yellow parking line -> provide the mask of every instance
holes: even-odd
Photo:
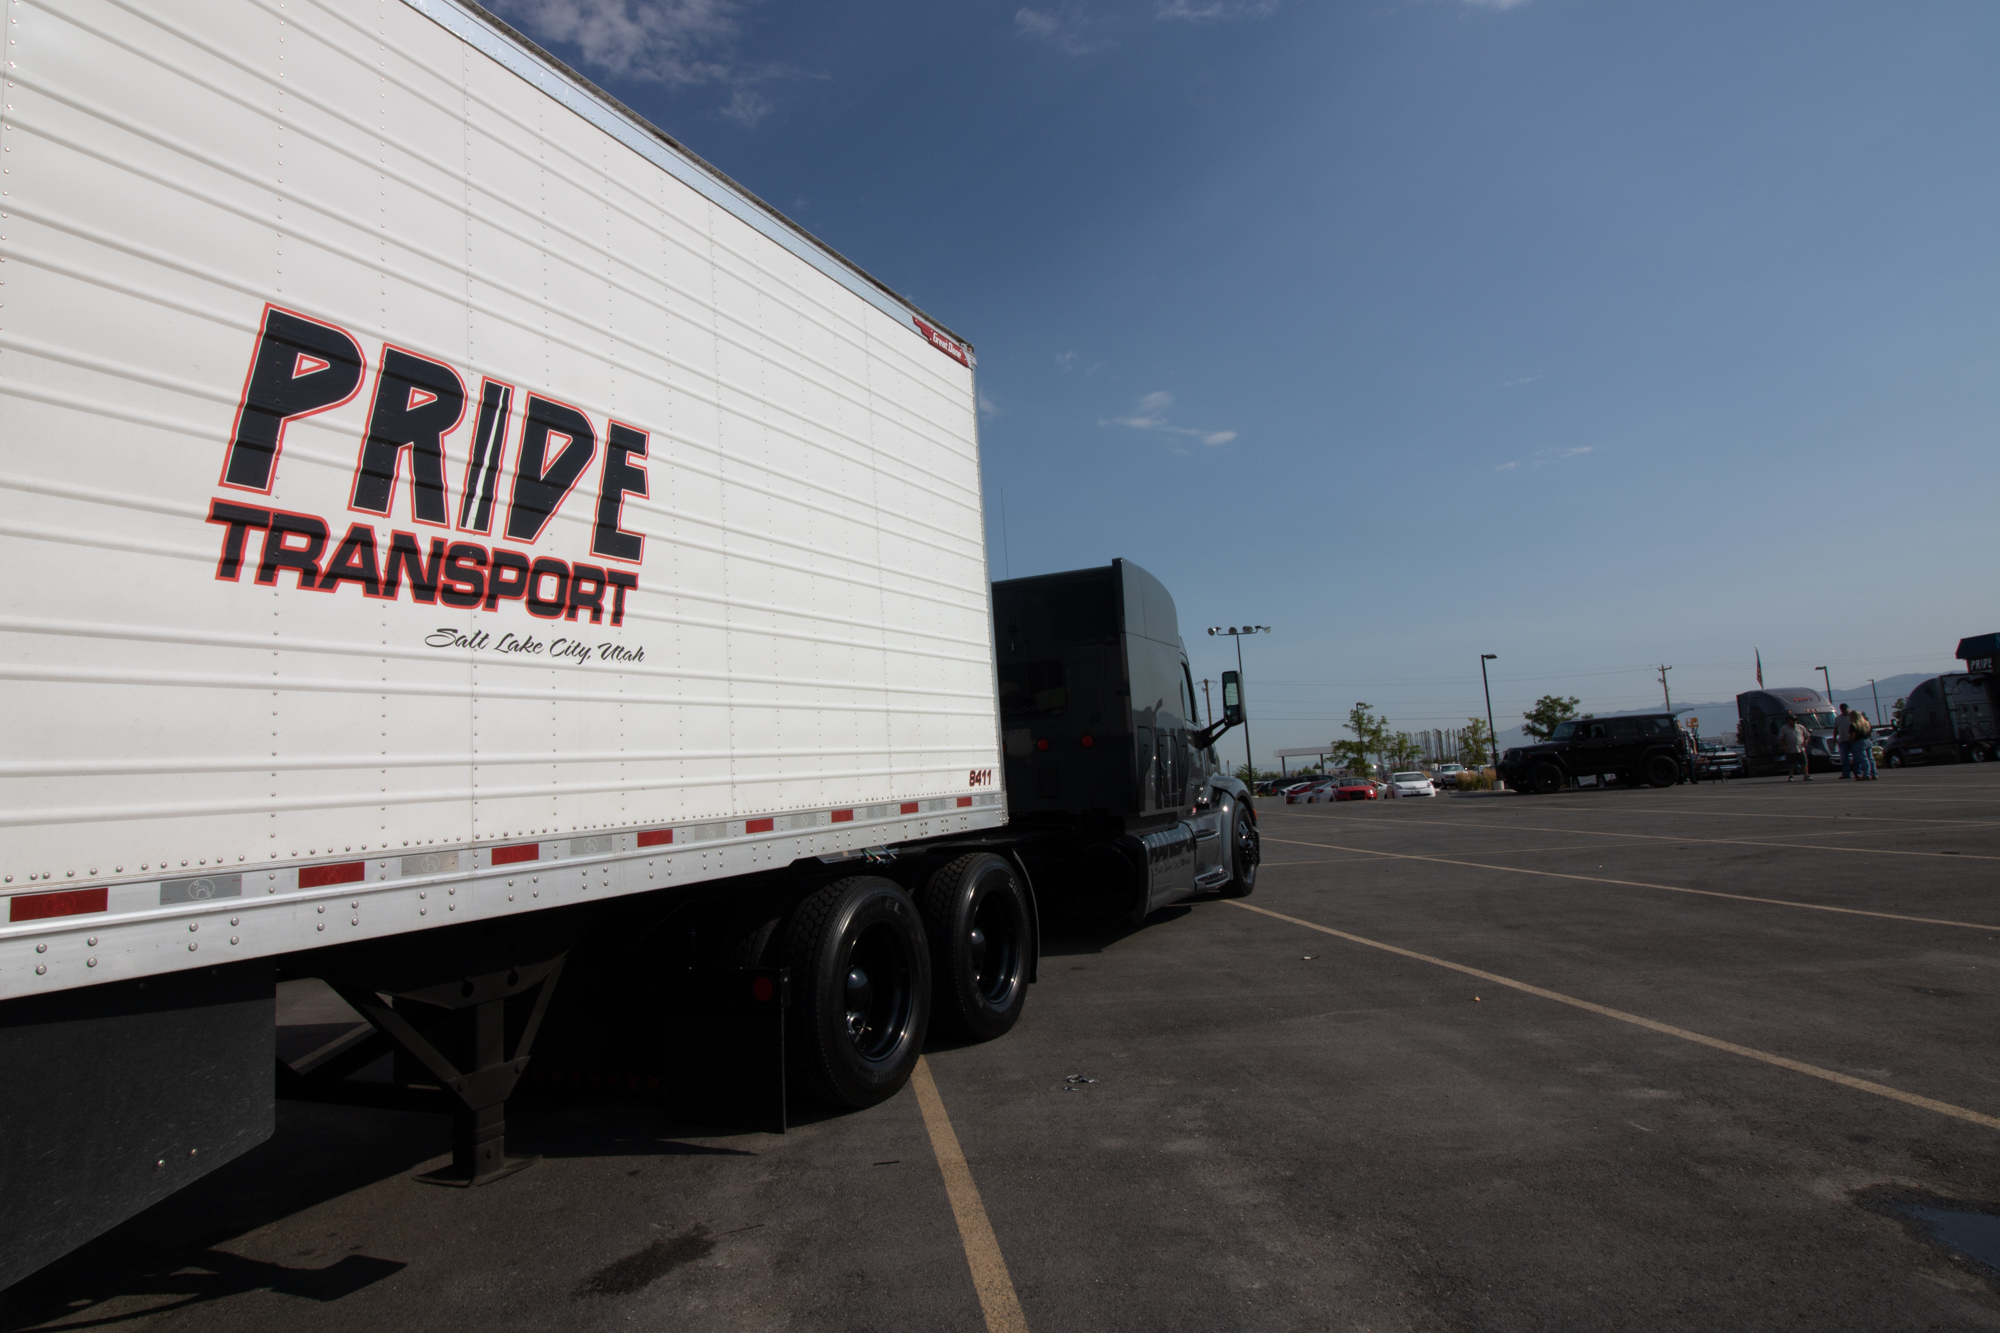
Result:
[[[1796,1060],[1736,1044],[1457,963],[1335,929],[1235,900],[1224,900],[1237,907],[1344,940],[1444,968],[1502,986],[1707,1047],[1751,1059],[1985,1127],[2000,1130],[2000,1118]]]
[[[1027,1333],[1027,1324],[992,1227],[977,1188],[924,1057],[919,1057],[911,1078],[934,1153],[939,1165],[989,1333]]]
[[[1729,899],[1827,912],[1988,931],[2000,932],[2000,925],[1938,919],[1733,893],[1659,884],[1464,861],[1447,858],[1388,852],[1274,837],[1266,834],[1263,841],[1349,852],[1366,851],[1376,857],[1408,860],[1518,874]]]
[[[1972,828],[1992,828],[2000,825],[1997,820],[1937,819],[1849,814],[1806,814],[1791,812],[1757,812],[1736,810],[1690,809],[1655,806],[1620,805],[1618,813],[1666,814],[1696,817],[1805,820],[1849,824],[1858,822],[1933,825]]]
[[[2000,856],[1971,853],[1938,852],[1849,847],[1742,839],[1705,838],[1688,835],[1652,835],[1530,825],[1499,825],[1446,820],[1426,820],[1393,816],[1398,824],[1420,824],[1463,829],[1470,828],[1491,831],[1534,831],[1650,842],[1684,843],[1781,848],[1822,852],[1845,852],[1854,854],[1937,858],[1948,856],[1961,860],[2000,860]],[[1387,824],[1387,818],[1373,818],[1361,822]],[[1329,816],[1296,816],[1302,818],[1325,820]]]

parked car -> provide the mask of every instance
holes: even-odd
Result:
[[[1437,788],[1429,774],[1418,771],[1392,773],[1389,778],[1390,796],[1400,797],[1437,796]]]
[[[1726,779],[1744,776],[1747,770],[1743,750],[1720,742],[1700,742],[1694,761],[1696,778],[1700,780]]]
[[[1313,803],[1315,794],[1331,790],[1336,779],[1318,779],[1311,781],[1297,784],[1286,789],[1284,795],[1287,804]]]
[[[1437,786],[1456,788],[1459,773],[1468,771],[1463,765],[1452,763],[1447,763],[1437,766],[1431,773]]]
[[[1332,788],[1331,799],[1335,801],[1362,800],[1375,800],[1381,798],[1383,785],[1370,778],[1363,776],[1340,778],[1337,785]]]
[[[1688,735],[1670,712],[1587,718],[1559,722],[1548,741],[1510,748],[1501,755],[1497,774],[1511,790],[1548,794],[1564,790],[1584,775],[1662,788],[1684,781],[1689,773]]]

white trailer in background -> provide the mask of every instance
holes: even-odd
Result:
[[[279,1095],[450,1113],[456,1184],[506,1174],[504,1105],[535,1054],[534,1080],[653,1088],[678,1105],[782,1128],[787,1089],[849,1108],[880,1102],[905,1082],[933,1022],[975,1040],[1010,1030],[1034,978],[1041,926],[1031,882],[1129,920],[1202,887],[1248,893],[1259,857],[1253,808],[1212,747],[1243,709],[1236,673],[1224,672],[1225,722],[1199,723],[1172,597],[1134,564],[987,584],[971,347],[478,9],[460,0],[217,0],[201,6],[54,0],[10,8],[0,151],[0,573],[0,669],[9,690],[0,764],[0,1287],[268,1138]],[[276,1058],[275,984],[319,978],[368,1021],[310,1055]]]

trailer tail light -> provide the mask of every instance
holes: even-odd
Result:
[[[491,865],[499,865],[538,861],[539,857],[539,843],[524,843],[494,848],[491,854]]]
[[[298,885],[302,889],[314,888],[358,882],[365,879],[366,861],[349,862],[306,867],[299,871]]]
[[[658,829],[639,832],[636,837],[636,844],[640,847],[646,847],[672,844],[673,838],[673,833],[671,829]]]
[[[9,919],[12,923],[106,911],[108,907],[108,887],[98,887],[13,896],[10,903]]]
[[[746,820],[745,829],[746,834],[765,833],[774,831],[774,818],[761,818]]]
[[[752,980],[751,993],[753,999],[758,1002],[768,1002],[776,996],[776,988],[771,978],[764,976],[758,976]]]
[[[957,798],[956,804],[960,808],[965,808],[973,805],[973,798],[969,796],[961,796]]]
[[[1086,734],[1081,737],[1080,742],[1082,748],[1088,749],[1094,747],[1094,738],[1091,734]]]
[[[902,802],[900,808],[900,813],[906,815],[918,813],[920,808],[918,802]]]
[[[843,822],[852,822],[855,816],[853,809],[840,809],[831,812],[831,821],[836,823]]]
[[[1050,748],[1050,744],[1047,738],[1040,738],[1035,743],[1037,751],[1046,751]]]

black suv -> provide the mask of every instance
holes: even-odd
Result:
[[[1577,719],[1560,723],[1548,741],[1507,750],[1500,758],[1497,772],[1510,789],[1547,795],[1562,789],[1584,774],[1619,778],[1628,785],[1670,786],[1685,779],[1691,768],[1686,736],[1673,714],[1662,714]]]

